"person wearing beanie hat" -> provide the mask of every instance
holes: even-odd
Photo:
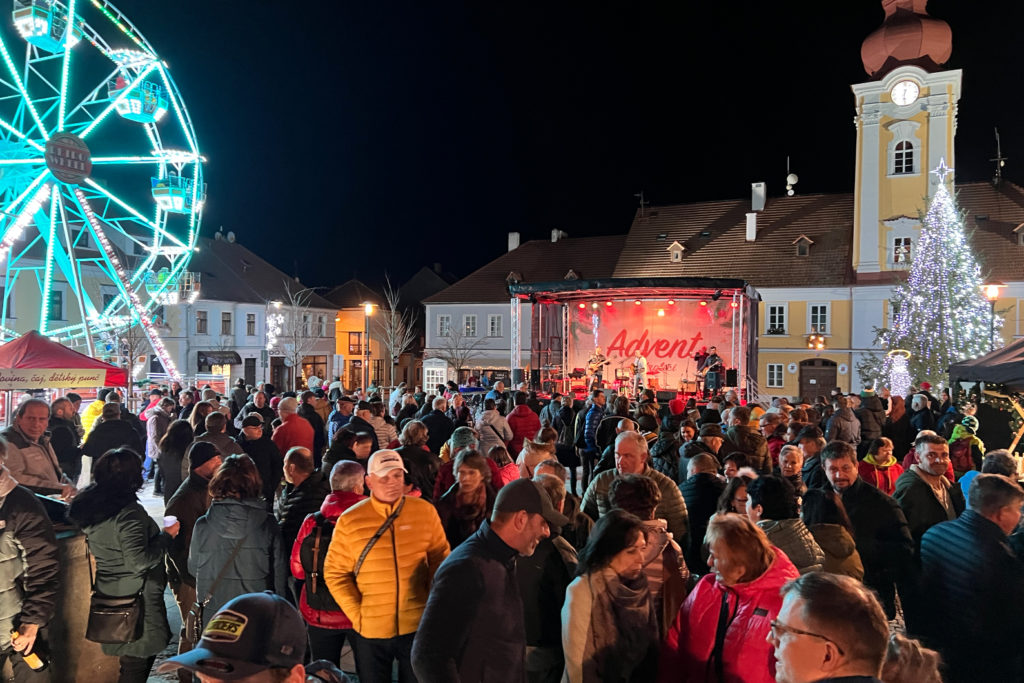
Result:
[[[685,403],[682,399],[678,398],[673,398],[668,403],[668,407],[671,415],[675,416],[682,415],[685,409]]]
[[[539,543],[550,535],[552,529],[559,530],[569,522],[553,505],[550,496],[538,482],[521,478],[499,489],[491,517],[444,561],[438,571],[413,645],[412,662],[417,677],[423,681],[479,681],[487,679],[488,672],[501,671],[503,680],[525,680],[526,633],[522,601],[514,575],[515,559],[519,556],[531,556]]]
[[[306,650],[305,625],[297,610],[284,599],[268,591],[244,594],[225,603],[209,621],[196,648],[186,653],[172,657],[158,667],[159,673],[174,672],[202,675],[204,682],[252,680],[261,673],[274,669],[284,670],[280,673],[287,676],[257,680],[272,680],[278,683],[304,683],[307,671],[303,665]]]
[[[182,623],[186,622],[190,610],[196,599],[196,578],[189,572],[188,563],[191,541],[196,521],[207,512],[211,501],[208,493],[210,480],[221,464],[221,455],[216,446],[208,442],[194,442],[190,447],[182,464],[188,475],[168,501],[164,514],[177,517],[180,527],[179,534],[172,541],[167,552],[167,570],[168,582],[180,612]],[[194,645],[186,627],[181,634],[178,653],[188,652]],[[183,671],[178,675],[181,683],[191,683],[191,674]]]
[[[705,453],[713,457],[718,458],[720,450],[725,440],[725,436],[719,424],[710,423],[702,425],[695,439],[684,444],[680,451],[680,458],[678,474],[679,479],[685,481],[690,461],[698,454]]]
[[[968,415],[964,417],[961,423],[954,426],[948,441],[949,457],[955,477],[958,481],[966,472],[974,470],[980,471],[985,453],[985,445],[976,435],[980,423],[976,417]]]

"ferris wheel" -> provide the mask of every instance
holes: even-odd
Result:
[[[26,318],[42,333],[94,354],[94,339],[140,324],[168,374],[179,375],[161,340],[155,319],[160,306],[197,295],[195,277],[186,270],[198,236],[205,193],[201,153],[189,115],[168,67],[133,24],[107,0],[14,0],[9,23],[0,18],[0,275],[3,279],[0,338],[16,336],[12,321],[24,332]]]

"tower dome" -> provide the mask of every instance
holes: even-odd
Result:
[[[863,41],[861,49],[862,62],[867,73],[874,79],[878,79],[897,67],[905,65],[916,65],[928,71],[936,71],[949,59],[952,48],[952,30],[945,21],[928,16],[926,9],[927,0],[882,0],[885,17],[883,24]]]

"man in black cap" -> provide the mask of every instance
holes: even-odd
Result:
[[[420,683],[485,680],[490,673],[502,672],[502,680],[517,681],[525,679],[524,663],[526,640],[523,606],[514,574],[517,555],[531,556],[542,539],[550,535],[550,527],[561,528],[569,521],[553,507],[550,497],[541,485],[531,480],[519,479],[499,489],[490,520],[483,523],[479,530],[454,550],[438,569],[413,645],[412,664]]]
[[[303,664],[306,646],[305,625],[299,613],[285,599],[268,592],[244,594],[227,602],[208,623],[196,648],[188,652],[170,658],[157,669],[162,673],[184,670],[196,674],[202,683],[219,683],[223,681],[244,681],[248,683],[304,683],[307,674]]]

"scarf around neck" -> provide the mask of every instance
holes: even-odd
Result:
[[[636,579],[624,579],[608,567],[589,573],[587,577],[593,598],[589,629],[583,655],[583,681],[628,681],[641,674],[639,669],[652,660],[656,664],[655,649],[659,638],[658,625],[645,574],[641,572]]]

